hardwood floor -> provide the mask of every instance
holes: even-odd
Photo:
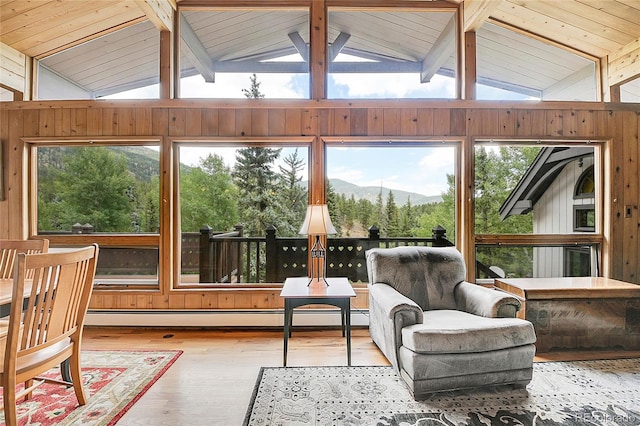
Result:
[[[265,366],[282,366],[283,348],[282,330],[189,329],[113,328],[85,327],[83,349],[177,349],[185,351],[176,362],[119,421],[118,425],[148,425],[195,426],[202,425],[233,426],[242,424],[252,393],[260,367]],[[346,365],[346,344],[339,330],[295,329],[289,343],[287,366]],[[367,329],[357,328],[352,331],[352,365],[388,365],[388,362],[371,340]],[[536,358],[537,362],[579,359],[593,359],[640,356],[640,351],[626,352],[580,352],[539,354]]]

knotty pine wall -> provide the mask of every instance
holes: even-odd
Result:
[[[26,162],[23,138],[46,137],[55,138],[93,136],[111,137],[134,136],[160,136],[166,148],[171,137],[223,137],[240,140],[253,137],[313,137],[310,164],[312,178],[311,193],[314,198],[323,196],[323,137],[383,137],[395,138],[423,136],[427,138],[452,137],[461,141],[463,154],[461,226],[457,243],[469,263],[473,266],[473,236],[471,192],[473,151],[474,138],[573,138],[607,140],[605,180],[605,230],[603,275],[640,284],[640,223],[638,207],[640,196],[639,162],[640,104],[545,102],[422,101],[416,100],[311,101],[245,100],[215,101],[161,100],[156,101],[101,101],[9,102],[0,104],[0,135],[3,153],[4,200],[0,201],[0,238],[23,238],[29,236]],[[258,309],[282,308],[278,285],[256,289],[172,289],[173,266],[161,261],[160,291],[95,291],[91,303],[91,309]],[[172,229],[165,218],[159,241],[162,252],[171,256]],[[367,306],[366,288],[358,288],[354,306],[361,309]],[[632,206],[632,217],[625,217],[624,206]],[[170,160],[163,155],[162,164],[170,169]]]

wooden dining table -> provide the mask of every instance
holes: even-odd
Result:
[[[10,313],[10,308],[13,297],[13,278],[2,278],[0,281],[0,318],[8,316]],[[24,294],[23,298],[27,298],[31,291],[31,284],[30,280],[25,282]]]

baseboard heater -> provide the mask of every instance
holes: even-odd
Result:
[[[85,319],[85,326],[123,326],[172,327],[282,327],[285,313],[281,310],[248,310],[244,311],[232,310],[89,310]],[[294,311],[293,326],[340,326],[341,322],[340,311],[331,309],[302,309]],[[351,326],[369,326],[368,310],[351,310]]]

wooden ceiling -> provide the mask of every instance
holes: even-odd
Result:
[[[520,35],[524,34],[540,42],[566,50],[588,59],[602,59],[609,64],[609,82],[615,84],[631,81],[640,77],[640,0],[447,0],[443,3],[457,5],[464,2],[464,30],[477,30],[480,35],[485,22],[491,23],[495,31],[496,26],[513,30]],[[142,22],[150,21],[158,28],[170,25],[170,9],[176,7],[176,0],[2,0],[0,4],[0,42],[30,57],[41,59],[99,37]],[[290,0],[257,2],[252,0],[236,1],[178,0],[177,5],[253,5],[270,3],[275,6],[302,4],[307,2]],[[387,6],[394,2],[378,0],[363,2],[354,0],[353,4]],[[346,5],[348,1],[341,1],[334,4]]]

